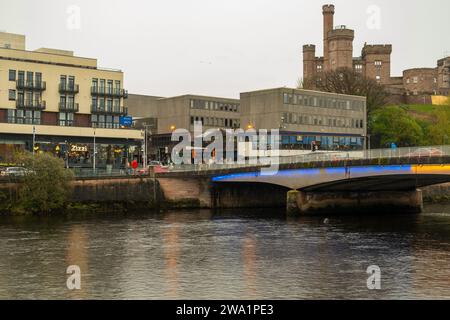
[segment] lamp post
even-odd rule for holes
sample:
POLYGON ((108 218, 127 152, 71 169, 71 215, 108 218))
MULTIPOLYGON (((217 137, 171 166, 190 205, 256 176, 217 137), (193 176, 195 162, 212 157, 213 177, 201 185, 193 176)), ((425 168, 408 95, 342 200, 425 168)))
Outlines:
POLYGON ((33 157, 35 153, 35 149, 36 135, 36 128, 33 124, 32 132, 33 136, 32 141, 32 151, 33 157))
POLYGON ((148 163, 148 133, 152 134, 151 130, 148 129, 151 125, 144 124, 144 147, 143 164, 144 168, 146 168, 148 163))
POLYGON ((93 155, 93 169, 95 173, 96 167, 96 152, 97 154, 96 147, 96 129, 94 129, 94 138, 93 155))

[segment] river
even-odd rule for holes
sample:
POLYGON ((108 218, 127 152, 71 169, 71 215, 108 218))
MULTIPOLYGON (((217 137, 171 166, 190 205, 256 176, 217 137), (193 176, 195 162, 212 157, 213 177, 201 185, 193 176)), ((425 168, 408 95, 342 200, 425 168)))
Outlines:
POLYGON ((57 217, 0 217, 0 298, 5 299, 252 299, 387 299, 450 298, 450 205, 427 206, 422 215, 393 215, 386 213, 374 216, 286 217, 283 210, 238 210, 215 212, 198 210, 180 212, 98 215, 80 215, 57 217), (66 268, 71 265, 78 265, 81 271, 81 290, 68 290, 66 268), (381 290, 368 290, 366 269, 373 264, 381 268, 381 290))

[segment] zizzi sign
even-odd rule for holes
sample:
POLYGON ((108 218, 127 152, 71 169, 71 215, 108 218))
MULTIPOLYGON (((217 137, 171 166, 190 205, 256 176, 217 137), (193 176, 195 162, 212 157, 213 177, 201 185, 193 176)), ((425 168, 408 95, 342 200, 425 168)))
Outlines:
POLYGON ((86 146, 72 145, 71 148, 71 152, 86 152, 88 151, 88 147, 86 146))

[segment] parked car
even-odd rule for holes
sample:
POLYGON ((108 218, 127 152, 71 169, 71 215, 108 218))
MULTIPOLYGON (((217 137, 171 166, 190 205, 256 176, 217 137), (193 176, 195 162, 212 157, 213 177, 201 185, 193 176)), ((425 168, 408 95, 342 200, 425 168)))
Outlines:
POLYGON ((1 174, 3 176, 22 177, 26 175, 31 173, 32 171, 29 170, 22 167, 9 167, 5 169, 7 170, 2 171, 1 174))
POLYGON ((410 157, 434 157, 443 156, 444 154, 442 151, 442 150, 435 148, 420 148, 408 154, 405 156, 410 157))

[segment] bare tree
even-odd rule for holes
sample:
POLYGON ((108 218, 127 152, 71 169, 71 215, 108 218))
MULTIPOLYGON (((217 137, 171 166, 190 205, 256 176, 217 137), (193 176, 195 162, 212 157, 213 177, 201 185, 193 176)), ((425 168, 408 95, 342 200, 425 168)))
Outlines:
POLYGON ((367 108, 369 113, 386 104, 386 100, 389 95, 384 86, 380 84, 376 81, 363 76, 363 75, 347 68, 341 68, 334 71, 324 72, 312 78, 304 79, 302 83, 304 89, 318 90, 320 91, 351 95, 364 96, 367 98, 367 108))

